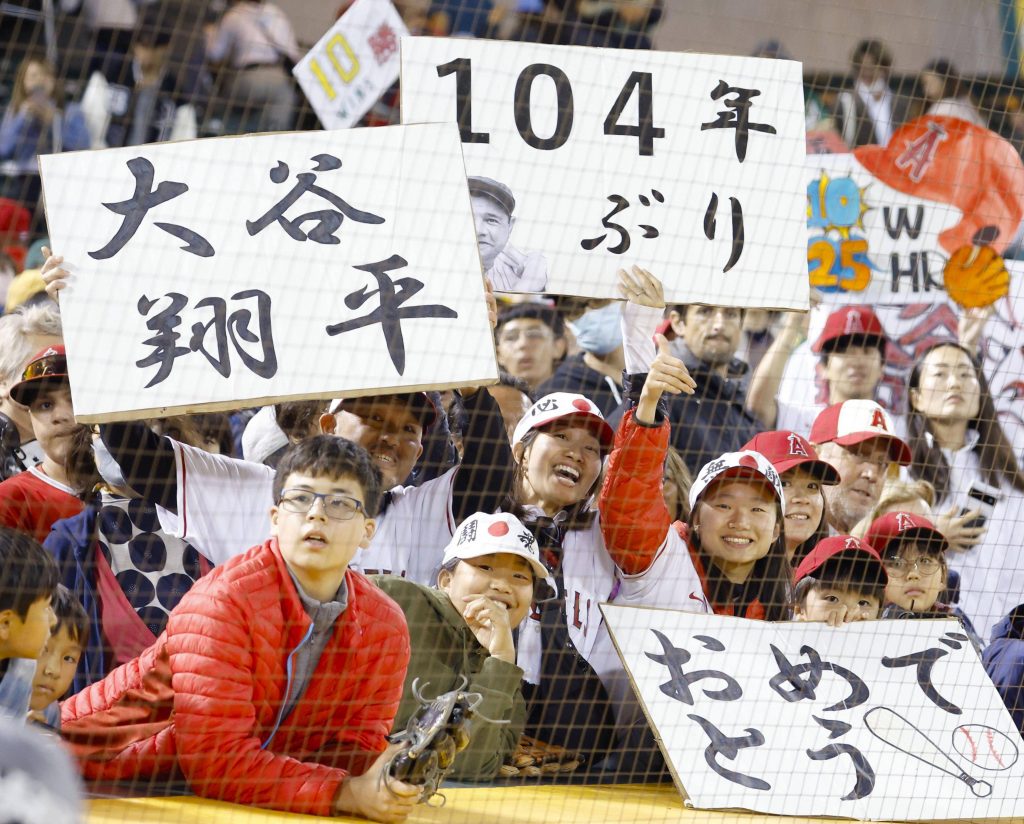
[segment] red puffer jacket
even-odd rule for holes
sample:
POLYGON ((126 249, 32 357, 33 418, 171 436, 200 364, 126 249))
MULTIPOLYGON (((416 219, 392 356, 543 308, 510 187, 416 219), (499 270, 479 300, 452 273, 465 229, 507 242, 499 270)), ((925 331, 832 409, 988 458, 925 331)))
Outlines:
POLYGON ((197 582, 171 615, 165 632, 140 656, 62 704, 62 731, 87 777, 118 780, 184 775, 199 796, 305 814, 329 815, 341 781, 350 773, 362 773, 383 749, 400 701, 410 653, 408 630, 400 608, 358 572, 347 571, 348 606, 338 621, 300 700, 285 720, 280 719, 290 686, 293 655, 312 629, 275 539, 228 561, 197 582))

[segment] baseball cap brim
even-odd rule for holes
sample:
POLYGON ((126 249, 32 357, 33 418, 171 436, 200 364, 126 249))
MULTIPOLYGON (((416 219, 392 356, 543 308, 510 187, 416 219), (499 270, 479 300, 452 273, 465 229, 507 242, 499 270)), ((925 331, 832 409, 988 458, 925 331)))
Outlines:
POLYGON ((893 435, 887 435, 869 431, 860 431, 837 437, 832 439, 833 442, 843 446, 855 445, 876 438, 888 440, 888 454, 891 461, 905 467, 912 463, 912 454, 909 446, 901 439, 893 435))
POLYGON ((333 415, 343 408, 346 402, 351 404, 361 400, 368 400, 373 401, 391 398, 400 399, 406 399, 411 409, 419 416, 424 429, 431 427, 438 419, 440 414, 436 403, 430 392, 416 392, 412 393, 397 393, 389 395, 367 396, 333 399, 328 410, 333 415))
POLYGON ((796 456, 791 459, 779 461, 774 463, 777 472, 781 475, 793 468, 799 467, 818 479, 822 484, 830 486, 839 485, 841 478, 839 472, 829 463, 820 459, 801 456, 796 456))
POLYGON ((11 387, 9 394, 13 400, 24 406, 29 406, 34 402, 41 392, 54 386, 68 385, 69 380, 67 375, 49 375, 42 377, 20 382, 11 387))
POLYGON ((871 570, 877 573, 877 580, 881 583, 887 583, 888 577, 880 553, 872 546, 862 541, 858 547, 846 547, 837 542, 825 551, 821 551, 822 544, 835 539, 831 538, 821 542, 801 561, 794 573, 794 584, 806 577, 811 576, 829 562, 838 559, 854 562, 859 561, 868 565, 871 570))
POLYGON ((829 354, 845 345, 869 346, 879 348, 887 344, 887 338, 883 335, 862 332, 848 334, 834 335, 830 336, 824 332, 814 343, 811 348, 812 352, 816 354, 829 354))

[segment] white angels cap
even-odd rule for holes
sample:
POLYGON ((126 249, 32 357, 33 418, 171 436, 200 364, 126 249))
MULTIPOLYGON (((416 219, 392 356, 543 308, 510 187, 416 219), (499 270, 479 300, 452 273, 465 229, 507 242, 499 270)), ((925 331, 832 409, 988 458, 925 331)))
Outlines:
POLYGON ((701 496, 712 483, 724 475, 733 475, 754 474, 762 476, 770 484, 774 491, 783 515, 785 514, 785 500, 780 477, 773 465, 762 453, 751 450, 726 453, 704 465, 690 488, 689 501, 691 509, 695 508, 701 496))
POLYGON ((530 430, 544 426, 564 417, 577 416, 588 419, 601 443, 603 449, 610 450, 614 440, 614 431, 606 421, 600 410, 592 401, 580 394, 558 392, 546 395, 534 403, 524 415, 514 430, 512 441, 513 446, 521 442, 530 430))
POLYGON ((554 583, 550 578, 550 572, 541 560, 537 540, 518 518, 508 513, 489 514, 477 512, 461 523, 444 551, 442 566, 447 566, 452 560, 466 560, 492 554, 512 554, 527 560, 539 580, 545 580, 554 588, 554 583))

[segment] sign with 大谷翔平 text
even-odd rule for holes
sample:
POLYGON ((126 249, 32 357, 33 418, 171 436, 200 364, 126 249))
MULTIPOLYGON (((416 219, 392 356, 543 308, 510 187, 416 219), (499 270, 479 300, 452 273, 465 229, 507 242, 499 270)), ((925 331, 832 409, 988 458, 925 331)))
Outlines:
POLYGON ((75 413, 80 421, 98 421, 260 405, 282 399, 329 397, 489 383, 498 376, 456 127, 452 123, 408 127, 236 137, 44 156, 41 160, 50 235, 72 275, 61 301, 75 413))

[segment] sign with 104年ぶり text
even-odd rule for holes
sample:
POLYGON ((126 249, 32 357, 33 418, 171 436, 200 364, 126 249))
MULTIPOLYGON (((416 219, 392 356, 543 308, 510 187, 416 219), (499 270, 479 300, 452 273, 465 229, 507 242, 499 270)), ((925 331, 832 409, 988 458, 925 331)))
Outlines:
POLYGON ((795 62, 730 56, 568 47, 474 40, 411 37, 402 39, 402 123, 458 119, 485 271, 497 291, 544 292, 617 298, 616 269, 637 262, 662 279, 668 301, 803 309, 807 307, 805 143, 801 65, 795 62))
POLYGON ((328 129, 347 128, 355 125, 399 77, 399 39, 409 33, 390 0, 357 0, 349 8, 294 67, 293 74, 324 127, 328 129))
POLYGON ((421 126, 224 138, 44 156, 41 165, 51 238, 73 276, 62 296, 62 311, 76 417, 88 422, 265 404, 277 400, 351 395, 494 382, 497 369, 457 132, 453 123, 421 126))
POLYGON ((955 620, 864 621, 835 629, 824 624, 755 622, 738 618, 603 604, 602 609, 616 647, 654 729, 676 781, 696 808, 742 808, 770 814, 896 820, 1019 818, 1023 815, 1024 743, 966 634, 955 620))

